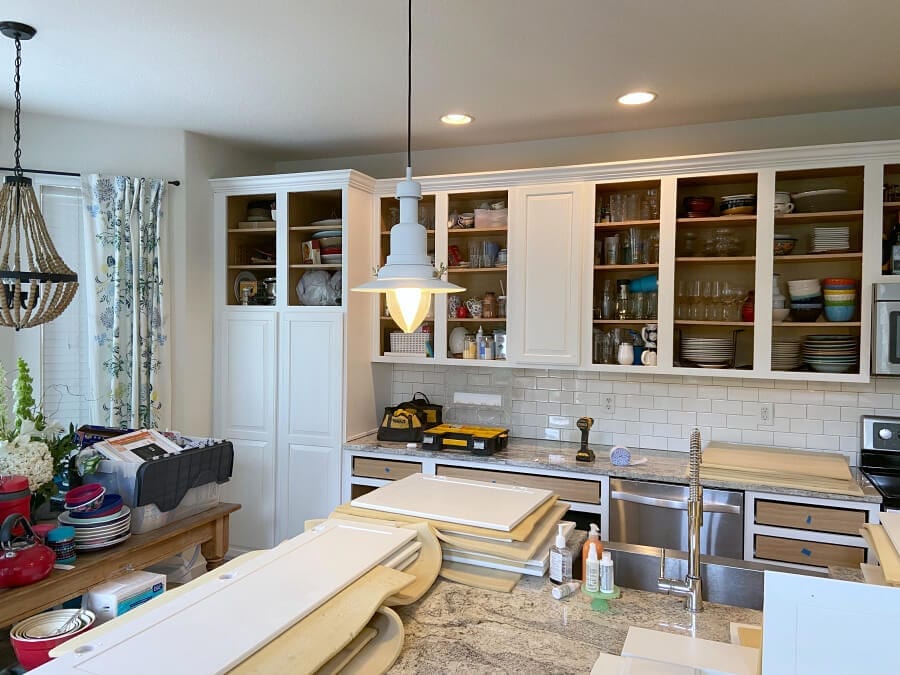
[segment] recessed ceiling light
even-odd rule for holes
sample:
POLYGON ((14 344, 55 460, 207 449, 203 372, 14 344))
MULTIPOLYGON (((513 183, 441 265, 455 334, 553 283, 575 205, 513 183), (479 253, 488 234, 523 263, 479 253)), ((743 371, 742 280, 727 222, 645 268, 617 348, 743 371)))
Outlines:
POLYGON ((450 125, 465 125, 470 123, 473 121, 473 117, 464 113, 449 113, 444 115, 440 118, 443 123, 450 125))
POLYGON ((640 105, 649 103, 656 99, 657 95, 656 93, 648 91, 632 91, 621 96, 617 99, 619 103, 626 105, 640 105))

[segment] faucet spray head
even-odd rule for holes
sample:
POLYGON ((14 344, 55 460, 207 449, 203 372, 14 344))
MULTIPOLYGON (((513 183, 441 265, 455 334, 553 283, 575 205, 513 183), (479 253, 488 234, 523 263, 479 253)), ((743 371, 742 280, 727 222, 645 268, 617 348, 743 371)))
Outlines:
POLYGON ((700 465, 702 460, 700 430, 695 427, 690 434, 690 445, 689 466, 690 474, 689 497, 691 501, 695 501, 699 499, 700 478, 700 465))

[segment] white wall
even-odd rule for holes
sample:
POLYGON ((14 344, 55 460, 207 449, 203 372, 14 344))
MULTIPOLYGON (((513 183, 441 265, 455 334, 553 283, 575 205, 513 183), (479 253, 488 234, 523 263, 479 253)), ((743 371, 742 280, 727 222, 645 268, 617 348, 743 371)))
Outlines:
MULTIPOLYGON (((269 172, 275 167, 273 162, 203 136, 182 130, 121 125, 30 113, 24 111, 22 119, 22 163, 24 168, 154 177, 181 181, 181 187, 169 186, 168 215, 170 263, 169 307, 173 373, 172 423, 174 428, 190 433, 204 434, 211 431, 212 365, 211 345, 212 319, 211 295, 212 199, 208 178, 269 172)), ((0 109, 0 167, 14 164, 12 134, 12 111, 0 109)), ((0 358, 6 364, 14 364, 13 331, 0 330, 0 358)))
MULTIPOLYGON (((863 141, 900 139, 900 107, 887 107, 734 121, 514 143, 415 151, 412 156, 416 176, 567 165, 771 148, 863 141)), ((283 172, 352 168, 377 178, 390 178, 402 176, 406 155, 399 153, 279 162, 276 170, 283 172)), ((459 128, 460 138, 465 138, 465 127, 459 128)))
POLYGON ((175 428, 194 434, 210 434, 212 430, 213 304, 212 284, 213 238, 212 192, 208 182, 210 178, 271 173, 274 169, 274 162, 202 135, 188 132, 185 136, 185 170, 182 188, 187 196, 184 227, 173 233, 175 244, 172 250, 173 266, 173 288, 186 299, 173 308, 173 395, 174 399, 173 424, 175 428))

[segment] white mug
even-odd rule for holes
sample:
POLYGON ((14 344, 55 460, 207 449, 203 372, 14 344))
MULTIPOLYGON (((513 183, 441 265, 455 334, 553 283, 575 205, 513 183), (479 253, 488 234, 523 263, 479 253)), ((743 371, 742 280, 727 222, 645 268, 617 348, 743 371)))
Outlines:
POLYGON ((641 328, 641 335, 642 339, 646 342, 655 344, 657 341, 658 332, 658 328, 657 324, 648 324, 641 328))
POLYGON ((617 357, 620 365, 633 365, 634 361, 634 354, 633 345, 630 343, 624 342, 620 344, 617 357))
POLYGON ((641 361, 643 365, 648 366, 653 366, 657 365, 657 352, 653 350, 645 349, 641 355, 641 361))
POLYGON ((774 214, 788 214, 793 212, 795 207, 794 203, 780 203, 776 202, 774 205, 774 214))

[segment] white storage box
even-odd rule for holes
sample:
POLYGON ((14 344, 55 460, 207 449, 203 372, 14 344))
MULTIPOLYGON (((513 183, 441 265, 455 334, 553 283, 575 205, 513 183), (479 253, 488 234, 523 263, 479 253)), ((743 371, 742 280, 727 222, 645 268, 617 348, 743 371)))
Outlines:
POLYGON ((96 616, 97 623, 102 623, 122 614, 162 594, 166 588, 166 579, 165 575, 142 571, 136 571, 98 585, 90 589, 83 597, 83 607, 92 611, 96 616))
POLYGON ((508 223, 508 209, 475 209, 474 212, 475 215, 474 226, 477 229, 506 227, 508 223))

